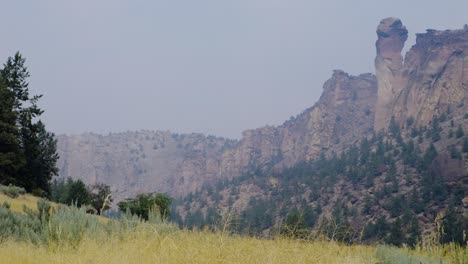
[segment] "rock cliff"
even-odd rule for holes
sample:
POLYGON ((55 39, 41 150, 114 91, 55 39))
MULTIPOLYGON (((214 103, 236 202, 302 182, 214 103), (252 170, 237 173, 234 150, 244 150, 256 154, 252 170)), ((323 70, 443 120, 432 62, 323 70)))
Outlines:
POLYGON ((370 74, 364 74, 356 77, 337 70, 324 86, 324 93, 316 105, 278 127, 270 126, 245 131, 240 141, 231 140, 198 134, 174 135, 169 132, 151 131, 132 132, 106 135, 86 134, 75 136, 60 135, 58 139, 60 177, 80 178, 89 183, 104 182, 111 185, 117 199, 131 196, 137 193, 154 191, 167 192, 174 196, 183 196, 218 178, 230 178, 239 176, 243 173, 258 169, 262 170, 274 166, 281 168, 292 165, 300 161, 316 157, 322 151, 343 146, 372 131, 375 100, 377 87, 375 77, 370 74))
MULTIPOLYGON (((409 33, 398 18, 386 18, 377 27, 377 53, 375 61, 376 75, 368 74, 352 76, 340 70, 335 70, 331 78, 323 85, 323 94, 315 105, 279 126, 269 126, 245 131, 239 141, 198 134, 179 135, 158 131, 143 131, 104 135, 88 134, 74 136, 60 135, 58 139, 60 177, 80 178, 89 183, 103 182, 111 185, 117 200, 143 192, 167 192, 173 196, 184 196, 217 179, 237 177, 252 170, 280 169, 291 166, 301 161, 315 158, 321 153, 339 152, 375 131, 386 130, 392 117, 403 126, 411 116, 416 126, 428 126, 434 116, 449 113, 455 121, 468 131, 468 125, 464 116, 468 105, 468 30, 428 31, 423 34, 417 34, 417 41, 404 58, 401 53, 409 33)), ((444 144, 438 142, 440 148, 446 148, 444 144)))
POLYGON ((378 40, 376 44, 377 54, 375 63, 378 86, 378 98, 376 106, 375 130, 386 129, 392 116, 403 125, 408 117, 413 117, 417 124, 422 126, 429 125, 434 115, 439 115, 459 109, 459 116, 464 113, 463 106, 467 104, 468 84, 468 29, 439 31, 427 29, 427 33, 417 34, 416 43, 405 56, 404 61, 401 52, 407 37, 407 30, 399 19, 389 18, 381 21, 377 30, 378 40))
POLYGON ((375 61, 376 73, 378 85, 378 97, 376 107, 375 123, 374 127, 376 131, 387 128, 392 111, 392 107, 394 103, 396 95, 400 94, 403 88, 405 80, 402 73, 403 63, 403 57, 401 53, 408 36, 408 32, 399 19, 393 18, 389 18, 382 20, 377 29, 378 39, 376 43, 377 53, 375 61))

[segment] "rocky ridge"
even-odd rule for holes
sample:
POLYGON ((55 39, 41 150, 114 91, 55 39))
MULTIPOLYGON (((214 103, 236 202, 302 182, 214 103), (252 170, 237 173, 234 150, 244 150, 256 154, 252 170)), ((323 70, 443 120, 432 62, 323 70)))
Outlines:
MULTIPOLYGON (((305 160, 314 159, 322 152, 340 151, 377 131, 387 129, 392 117, 403 126, 410 116, 418 126, 429 126, 434 116, 450 111, 457 122, 463 125, 464 130, 468 132, 468 123, 463 121, 468 98, 468 30, 432 31, 417 35, 417 41, 404 58, 401 54, 408 32, 398 18, 383 19, 377 29, 376 75, 368 74, 353 76, 337 69, 323 87, 323 94, 315 105, 279 126, 270 126, 245 131, 239 141, 213 137, 199 134, 175 135, 169 132, 145 131, 104 135, 88 134, 76 136, 59 135, 60 177, 82 178, 87 183, 103 182, 111 185, 117 199, 133 196, 137 193, 153 191, 166 192, 175 197, 184 196, 217 179, 232 179, 250 171, 271 169, 279 170, 305 160)), ((440 142, 441 149, 447 146, 440 142)))

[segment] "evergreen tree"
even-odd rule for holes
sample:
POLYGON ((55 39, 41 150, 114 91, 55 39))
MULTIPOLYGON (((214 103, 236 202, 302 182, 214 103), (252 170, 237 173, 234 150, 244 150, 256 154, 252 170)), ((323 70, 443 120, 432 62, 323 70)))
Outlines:
POLYGON ((458 216, 452 203, 451 203, 448 208, 446 212, 445 217, 442 222, 442 233, 440 237, 441 243, 447 243, 454 242, 463 245, 466 239, 464 236, 464 228, 467 227, 463 220, 458 216))
POLYGON ((438 154, 436 149, 434 145, 432 143, 426 151, 423 158, 423 169, 428 168, 429 166, 432 162, 437 156, 438 154))
POLYGON ((390 134, 391 132, 393 136, 397 136, 400 132, 400 127, 398 123, 396 121, 394 116, 392 116, 390 121, 389 128, 390 134))
POLYGON ((24 123, 21 129, 21 133, 23 145, 23 150, 26 163, 17 179, 17 183, 29 192, 43 193, 49 196, 50 192, 50 181, 53 176, 58 174, 56 163, 59 157, 56 150, 57 142, 52 133, 46 131, 44 124, 40 121, 33 123, 29 120, 24 123))
POLYGON ((65 203, 70 205, 75 204, 79 207, 83 205, 89 205, 91 202, 91 198, 86 185, 79 179, 75 181, 70 180, 69 186, 67 191, 67 195, 64 200, 65 200, 65 203))
POLYGON ((420 213, 424 210, 422 202, 420 199, 417 191, 416 188, 413 188, 411 195, 409 199, 409 205, 415 214, 419 214, 420 213))
POLYGON ((441 136, 440 135, 441 130, 439 119, 437 116, 434 116, 431 123, 432 126, 431 127, 428 131, 427 129, 426 136, 428 138, 432 138, 432 142, 436 142, 440 140, 441 136))
POLYGON ((35 120, 44 112, 37 106, 37 102, 43 95, 36 95, 31 97, 29 94, 29 85, 27 81, 29 74, 27 67, 25 65, 25 60, 18 51, 14 56, 9 58, 0 71, 0 98, 1 102, 0 117, 0 133, 2 136, 0 142, 0 183, 11 183, 23 187, 29 192, 34 190, 36 194, 49 194, 49 182, 52 176, 57 174, 58 170, 55 166, 58 156, 56 152, 56 143, 53 134, 47 132, 43 123, 35 120))
POLYGON ((464 136, 464 132, 461 126, 462 125, 459 125, 457 130, 456 133, 456 137, 457 139, 462 137, 464 136))
POLYGON ((421 231, 417 217, 413 217, 411 221, 411 225, 408 231, 409 233, 409 237, 408 237, 406 242, 409 246, 414 248, 414 247, 420 238, 421 234, 421 231))
POLYGON ((463 143, 463 145, 462 149, 463 153, 468 153, 468 137, 465 137, 463 143))
POLYGON ((390 230, 390 234, 388 238, 388 243, 392 244, 396 246, 401 246, 404 240, 404 235, 400 218, 397 218, 395 222, 392 225, 390 230))
POLYGON ((458 151, 455 145, 450 145, 449 148, 450 155, 452 159, 461 159, 461 155, 458 151))
POLYGON ((297 237, 300 236, 302 231, 305 230, 306 226, 303 220, 303 216, 299 211, 297 208, 293 207, 291 211, 288 214, 286 218, 285 223, 282 228, 282 232, 286 235, 293 237, 297 237))
POLYGON ((0 74, 0 184, 6 185, 11 184, 16 184, 15 180, 18 176, 19 171, 25 162, 21 150, 19 138, 19 130, 16 123, 18 114, 15 108, 16 101, 14 92, 9 88, 0 74))
MULTIPOLYGON (((160 215, 163 220, 168 218, 170 214, 170 206, 173 200, 167 194, 161 193, 148 193, 146 194, 141 194, 137 195, 135 199, 127 199, 118 203, 118 208, 123 212, 127 212, 128 209, 133 215, 134 213, 145 220, 149 220, 149 215, 151 210, 158 210, 160 215)), ((192 215, 197 217, 197 222, 199 215, 192 215)), ((201 220, 203 223, 203 218, 201 215, 201 220)))
POLYGON ((221 216, 216 208, 212 207, 208 207, 206 213, 205 220, 205 224, 212 228, 214 228, 218 226, 220 226, 221 216))
POLYGON ((371 200, 369 195, 366 195, 364 199, 364 202, 362 212, 367 215, 368 214, 370 214, 370 212, 372 205, 372 200, 371 200))

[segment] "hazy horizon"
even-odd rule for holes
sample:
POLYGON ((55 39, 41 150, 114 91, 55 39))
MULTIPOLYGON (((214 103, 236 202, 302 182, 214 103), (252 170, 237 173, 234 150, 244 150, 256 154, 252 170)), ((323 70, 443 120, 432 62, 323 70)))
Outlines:
POLYGON ((26 57, 31 76, 30 87, 33 93, 45 94, 38 105, 46 111, 42 117, 48 129, 58 134, 76 134, 91 132, 102 134, 141 130, 169 130, 175 133, 201 133, 230 138, 239 138, 242 131, 267 125, 277 125, 314 104, 322 93, 322 84, 331 76, 333 69, 341 69, 353 75, 374 71, 376 28, 381 19, 392 16, 400 18, 410 32, 405 51, 415 42, 415 34, 431 28, 440 30, 462 28, 468 21, 464 13, 468 8, 468 1, 455 0, 441 8, 439 1, 391 1, 381 2, 366 0, 349 2, 341 1, 309 1, 247 0, 234 2, 209 0, 195 1, 89 1, 70 2, 46 0, 42 1, 9 1, 5 3, 0 32, 4 36, 0 57, 2 63, 18 50, 26 57))

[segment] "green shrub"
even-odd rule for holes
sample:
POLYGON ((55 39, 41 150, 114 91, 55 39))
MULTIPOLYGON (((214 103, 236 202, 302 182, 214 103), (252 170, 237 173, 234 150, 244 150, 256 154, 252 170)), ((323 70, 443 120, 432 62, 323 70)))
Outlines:
POLYGON ((79 208, 75 206, 66 207, 61 205, 55 213, 50 215, 48 223, 44 228, 44 232, 48 243, 53 244, 60 244, 64 242, 72 246, 78 246, 86 234, 94 236, 99 234, 103 229, 104 224, 99 222, 96 216, 86 214, 85 208, 79 208))
POLYGON ((433 256, 432 258, 427 257, 411 255, 409 254, 407 249, 402 249, 394 247, 386 246, 378 246, 376 252, 376 256, 379 260, 378 264, 379 263, 386 264, 392 264, 396 263, 403 264, 418 264, 422 263, 427 264, 444 264, 448 262, 441 258, 433 256))
POLYGON ((38 213, 38 219, 42 220, 41 221, 41 222, 45 222, 49 221, 49 219, 51 212, 51 208, 52 208, 49 202, 45 199, 39 199, 37 203, 38 213))
POLYGON ((170 214, 170 207, 172 200, 167 194, 163 193, 149 193, 145 194, 139 194, 136 198, 132 199, 127 199, 118 203, 119 211, 125 212, 129 211, 130 212, 137 215, 145 220, 149 220, 150 211, 158 210, 161 220, 165 220, 170 214))
POLYGON ((0 204, 0 242, 6 240, 13 240, 30 242, 46 245, 53 249, 63 246, 68 246, 77 247, 86 236, 95 239, 106 239, 111 236, 115 236, 123 238, 125 234, 139 230, 146 234, 151 235, 155 233, 171 233, 179 230, 176 225, 162 221, 159 210, 150 211, 149 217, 149 221, 144 220, 136 215, 128 214, 123 214, 119 220, 110 220, 106 223, 100 220, 97 216, 86 213, 86 207, 79 208, 75 205, 69 206, 60 206, 56 209, 51 207, 50 203, 44 199, 40 199, 37 203, 38 212, 24 206, 23 208, 24 214, 17 213, 10 210, 8 203, 0 204))
POLYGON ((0 207, 3 207, 7 209, 10 209, 11 205, 11 204, 6 201, 4 201, 3 204, 0 205, 0 207))
POLYGON ((45 191, 39 188, 34 188, 36 189, 33 189, 31 193, 33 196, 40 197, 44 197, 46 195, 45 191))
POLYGON ((24 188, 19 187, 11 185, 8 186, 0 185, 0 193, 2 193, 12 198, 15 198, 19 196, 19 195, 23 195, 27 193, 26 192, 24 188))
POLYGON ((2 206, 0 209, 0 241, 8 239, 12 239, 22 241, 31 241, 37 243, 42 240, 41 223, 37 218, 30 217, 29 215, 22 215, 14 212, 2 206))

